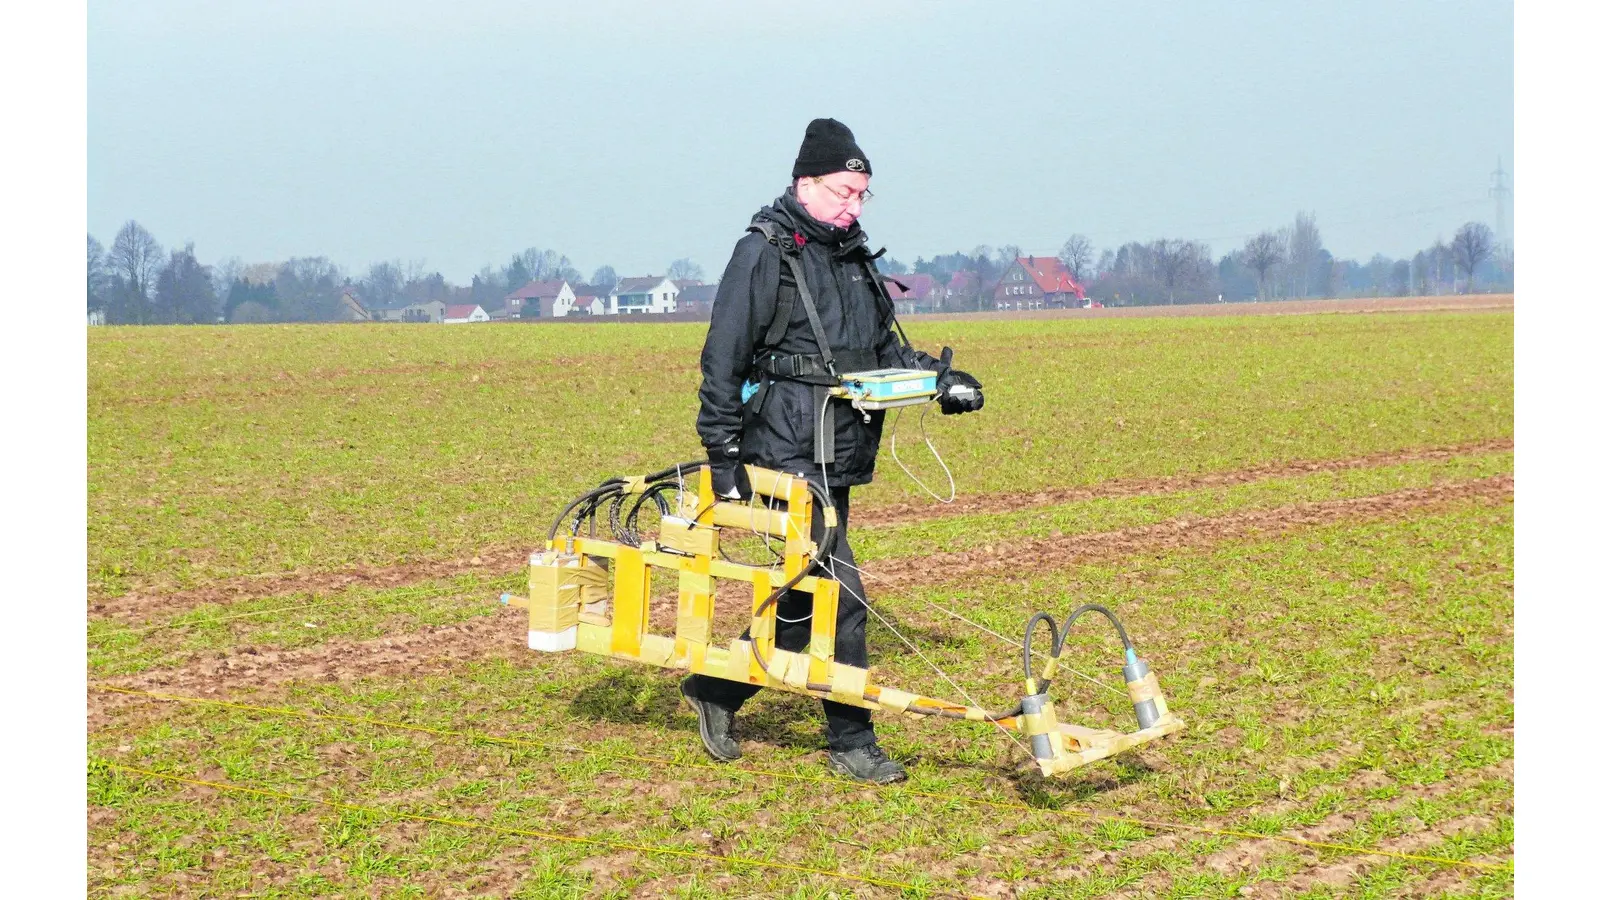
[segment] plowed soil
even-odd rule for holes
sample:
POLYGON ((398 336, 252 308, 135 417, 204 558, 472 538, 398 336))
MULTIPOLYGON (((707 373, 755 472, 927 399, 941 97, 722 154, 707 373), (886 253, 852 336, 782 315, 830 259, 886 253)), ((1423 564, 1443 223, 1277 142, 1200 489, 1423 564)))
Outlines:
MULTIPOLYGON (((929 587, 1022 570, 1038 573, 1099 560, 1209 545, 1245 537, 1265 537, 1339 521, 1391 518, 1413 510, 1478 499, 1502 501, 1513 496, 1513 477, 1499 476, 1461 484, 1402 491, 1370 497, 1302 504, 1203 519, 1183 520, 1093 534, 1031 540, 972 552, 950 552, 885 561, 867 569, 868 591, 929 587)), ((461 662, 525 652, 526 616, 519 610, 505 609, 494 615, 456 625, 424 628, 416 632, 362 642, 336 640, 301 650, 263 650, 242 646, 226 656, 109 681, 118 686, 183 694, 217 695, 305 680, 339 681, 378 676, 415 675, 448 669, 461 662)), ((88 701, 90 729, 104 722, 110 711, 132 701, 126 697, 90 690, 88 701)))
MULTIPOLYGON (((953 504, 900 503, 862 509, 852 517, 860 525, 887 525, 952 516, 1013 511, 1079 501, 1229 486, 1282 477, 1392 465, 1412 461, 1448 459, 1461 454, 1511 450, 1514 443, 1510 438, 1459 446, 1403 450, 1344 459, 1297 461, 1221 472, 1147 479, 1111 480, 1091 487, 1020 493, 992 493, 957 499, 953 504)), ((133 622, 209 604, 223 605, 293 593, 323 593, 356 587, 393 588, 472 572, 498 574, 509 573, 524 564, 529 553, 543 545, 484 547, 471 557, 421 561, 386 567, 355 567, 342 571, 275 574, 226 579, 189 590, 152 594, 134 592, 117 597, 90 600, 89 616, 133 622)))

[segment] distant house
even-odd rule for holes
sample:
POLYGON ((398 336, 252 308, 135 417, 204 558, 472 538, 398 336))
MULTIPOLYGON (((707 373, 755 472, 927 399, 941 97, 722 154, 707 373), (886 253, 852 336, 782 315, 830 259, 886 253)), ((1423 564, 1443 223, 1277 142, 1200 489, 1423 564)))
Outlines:
POLYGON ((677 298, 677 312, 683 314, 709 317, 713 308, 718 285, 714 284, 703 284, 695 283, 690 285, 679 284, 680 291, 677 298))
POLYGON ((575 298, 566 316, 597 316, 606 314, 607 298, 592 294, 581 294, 575 298))
POLYGON ((547 318, 565 316, 576 298, 576 293, 571 284, 564 280, 530 281, 504 298, 507 316, 514 318, 547 318))
POLYGON ((480 305, 474 304, 447 305, 441 321, 445 324, 460 324, 476 322, 486 322, 491 320, 490 316, 480 305))
POLYGON ((87 312, 87 326, 102 326, 106 324, 105 319, 105 313, 103 309, 94 309, 87 312))
POLYGON ((371 321, 373 317, 356 296, 353 290, 347 288, 341 294, 335 307, 333 317, 335 321, 371 321))
POLYGON ((404 314, 409 305, 406 300, 401 299, 383 303, 373 301, 363 303, 373 321, 392 322, 405 321, 404 314))
POLYGON ((671 313, 676 311, 679 289, 673 281, 663 277, 645 276, 620 279, 608 297, 607 314, 652 314, 671 313))
POLYGON ((443 321, 447 308, 446 304, 439 300, 429 300, 407 305, 401 311, 400 321, 407 322, 424 322, 437 323, 443 321))
POLYGON ((885 276, 885 288, 895 307, 897 316, 923 312, 930 312, 938 307, 942 291, 932 276, 928 274, 903 274, 885 276))
POLYGON ((961 270, 952 274, 943 291, 945 305, 950 308, 961 309, 975 308, 979 305, 977 301, 981 290, 981 282, 977 273, 969 270, 961 270))
POLYGON ((998 309, 1020 309, 1074 307, 1080 305, 1084 295, 1083 290, 1073 278, 1067 268, 1057 257, 1018 257, 1003 273, 993 292, 994 306, 998 309))

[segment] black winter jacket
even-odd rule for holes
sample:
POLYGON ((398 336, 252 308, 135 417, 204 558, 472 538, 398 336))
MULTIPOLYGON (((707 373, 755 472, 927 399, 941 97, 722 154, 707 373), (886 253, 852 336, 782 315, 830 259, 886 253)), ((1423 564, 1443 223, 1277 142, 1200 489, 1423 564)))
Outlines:
MULTIPOLYGON (((762 343, 777 309, 781 250, 756 231, 739 241, 719 285, 701 361, 702 380, 697 428, 703 444, 710 448, 738 438, 743 461, 816 480, 822 474, 813 459, 815 404, 811 384, 780 379, 769 380, 759 413, 747 426, 742 391, 747 381, 759 380, 761 372, 752 365, 759 356, 816 355, 820 350, 802 304, 795 302, 788 329, 775 348, 762 343)), ((836 356, 845 350, 870 351, 879 366, 943 371, 940 361, 903 343, 895 331, 891 305, 871 287, 866 237, 857 222, 845 230, 816 221, 805 211, 790 189, 755 215, 751 222, 769 221, 785 234, 803 237, 800 260, 828 342, 836 356)), ((871 482, 883 424, 883 413, 872 413, 869 421, 849 404, 834 400, 834 462, 826 466, 828 484, 839 487, 871 482)))

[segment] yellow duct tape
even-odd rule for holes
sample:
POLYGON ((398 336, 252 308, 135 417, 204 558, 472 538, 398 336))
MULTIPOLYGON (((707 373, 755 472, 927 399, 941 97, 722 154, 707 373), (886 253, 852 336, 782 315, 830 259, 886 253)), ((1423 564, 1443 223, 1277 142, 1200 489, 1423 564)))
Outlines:
POLYGON ((773 657, 769 662, 770 675, 788 687, 803 691, 806 687, 809 670, 809 656, 781 650, 773 651, 773 657))
POLYGON ((1131 699, 1136 703, 1148 700, 1155 700, 1162 695, 1154 672, 1150 671, 1140 678, 1126 685, 1131 699))
POLYGON ((675 644, 674 640, 661 635, 645 634, 642 639, 637 658, 643 662, 659 666, 667 666, 675 656, 675 644))
POLYGON ((1041 714, 1037 714, 1023 713, 1020 717, 1021 732, 1026 736, 1032 736, 1046 733, 1041 714))
POLYGON ((1059 663, 1059 657, 1052 656, 1048 658, 1040 675, 1040 680, 1052 680, 1059 663))
POLYGON ((852 705, 861 705, 865 702, 864 695, 869 674, 867 669, 835 663, 832 669, 831 683, 832 687, 832 699, 852 705))
POLYGON ((877 702, 884 708, 904 713, 917 699, 917 695, 889 688, 880 688, 877 702))
POLYGON ((579 557, 565 556, 550 557, 546 555, 540 563, 530 565, 529 572, 530 587, 528 600, 530 630, 551 633, 559 632, 577 624, 579 604, 583 600, 582 589, 599 587, 603 591, 607 583, 607 573, 598 566, 579 557))

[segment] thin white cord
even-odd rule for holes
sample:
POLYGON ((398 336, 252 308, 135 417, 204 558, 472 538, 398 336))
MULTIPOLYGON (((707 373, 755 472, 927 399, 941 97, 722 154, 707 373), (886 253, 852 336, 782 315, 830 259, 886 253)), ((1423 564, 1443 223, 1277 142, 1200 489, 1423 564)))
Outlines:
MULTIPOLYGON (((949 676, 925 655, 884 617, 880 614, 859 594, 838 578, 837 573, 826 563, 820 563, 830 576, 846 590, 899 639, 919 658, 955 689, 971 708, 983 709, 976 701, 949 676)), ((1029 746, 1024 744, 1015 734, 996 723, 991 722, 995 728, 1008 736, 1023 752, 1031 757, 1032 752, 1029 746)), ((830 562, 842 562, 830 554, 830 562)))
POLYGON ((919 422, 924 441, 947 476, 950 493, 948 498, 940 497, 924 484, 899 458, 897 452, 897 435, 898 423, 902 413, 902 408, 895 408, 894 421, 891 426, 890 444, 892 457, 906 475, 926 493, 938 502, 948 504, 954 501, 956 494, 956 489, 951 471, 942 458, 926 432, 926 417, 929 405, 924 403, 919 422))
MULTIPOLYGON (((976 628, 1020 649, 1024 646, 1021 642, 994 631, 930 600, 917 596, 918 601, 976 628)), ((1094 677, 1058 663, 1059 668, 1102 687, 1120 697, 1125 697, 1125 692, 1094 677)), ((860 575, 870 578, 884 580, 852 564, 834 558, 835 562, 853 569, 860 575)))

